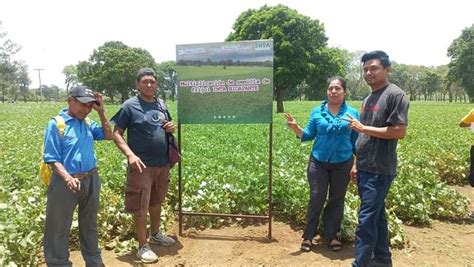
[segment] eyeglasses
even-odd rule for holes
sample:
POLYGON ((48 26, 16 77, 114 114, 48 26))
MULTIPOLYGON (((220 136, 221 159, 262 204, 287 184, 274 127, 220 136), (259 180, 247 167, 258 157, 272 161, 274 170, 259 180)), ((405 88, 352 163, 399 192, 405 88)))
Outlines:
POLYGON ((144 79, 139 81, 141 82, 139 83, 144 84, 148 84, 155 85, 157 83, 156 80, 152 79, 144 79))

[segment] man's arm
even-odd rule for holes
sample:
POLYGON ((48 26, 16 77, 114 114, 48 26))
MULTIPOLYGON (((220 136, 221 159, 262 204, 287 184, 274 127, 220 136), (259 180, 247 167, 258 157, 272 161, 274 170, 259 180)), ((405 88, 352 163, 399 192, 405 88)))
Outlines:
POLYGON ((101 123, 101 126, 103 130, 105 137, 104 139, 109 140, 113 139, 113 134, 108 120, 105 115, 105 110, 102 95, 98 93, 95 93, 98 104, 94 104, 93 106, 94 110, 98 113, 101 123))
POLYGON ((67 171, 62 163, 55 161, 57 162, 50 163, 53 169, 54 173, 61 177, 68 187, 72 192, 76 192, 80 191, 80 183, 79 179, 72 177, 67 171))
POLYGON ((403 139, 406 135, 406 125, 401 124, 397 125, 381 127, 369 126, 362 124, 360 121, 348 114, 346 114, 348 118, 341 118, 349 122, 349 127, 357 132, 362 133, 379 138, 384 139, 403 139))
POLYGON ((363 129, 360 132, 368 135, 383 139, 403 139, 406 135, 406 125, 398 125, 382 127, 366 126, 364 125, 363 129))
POLYGON ((141 160, 130 148, 126 142, 123 136, 125 130, 117 126, 114 127, 113 135, 113 139, 116 145, 127 158, 128 162, 131 167, 137 169, 141 174, 142 172, 142 168, 146 168, 146 166, 141 160))

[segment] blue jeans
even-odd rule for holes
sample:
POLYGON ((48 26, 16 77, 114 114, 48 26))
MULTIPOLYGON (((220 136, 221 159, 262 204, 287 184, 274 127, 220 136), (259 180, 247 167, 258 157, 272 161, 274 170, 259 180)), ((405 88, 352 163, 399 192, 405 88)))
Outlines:
POLYGON ((355 259, 351 266, 363 267, 370 266, 371 261, 391 265, 391 253, 389 249, 390 244, 387 221, 385 217, 385 205, 384 201, 395 175, 380 175, 362 171, 358 171, 357 181, 359 194, 361 201, 359 216, 359 223, 356 230, 355 251, 355 259))

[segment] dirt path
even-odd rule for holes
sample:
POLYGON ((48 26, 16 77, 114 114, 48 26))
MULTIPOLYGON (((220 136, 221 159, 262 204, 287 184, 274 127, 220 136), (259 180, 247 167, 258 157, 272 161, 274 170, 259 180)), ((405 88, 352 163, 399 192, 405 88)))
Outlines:
MULTIPOLYGON (((172 247, 167 248, 156 246, 151 246, 160 256, 159 262, 151 265, 162 266, 186 266, 207 265, 230 266, 349 266, 353 260, 353 244, 345 243, 342 251, 337 253, 329 251, 325 245, 321 243, 315 246, 311 252, 303 253, 299 251, 300 238, 302 231, 292 229, 289 225, 274 221, 273 228, 273 234, 274 240, 268 241, 265 237, 267 233, 268 226, 228 227, 220 229, 210 229, 199 232, 188 231, 184 237, 178 237, 178 244, 172 247)), ((431 228, 421 228, 405 226, 406 235, 409 240, 407 247, 400 250, 392 249, 394 266, 474 266, 474 223, 467 221, 460 223, 453 223, 434 221, 431 228)), ((140 265, 140 262, 136 261, 134 254, 119 256, 110 251, 103 250, 103 258, 106 266, 121 266, 140 265)), ((471 210, 474 210, 474 188, 460 186, 459 191, 471 199, 471 210)), ((79 252, 71 252, 71 260, 78 266, 83 266, 83 261, 79 252)), ((177 229, 168 233, 177 238, 177 229)))

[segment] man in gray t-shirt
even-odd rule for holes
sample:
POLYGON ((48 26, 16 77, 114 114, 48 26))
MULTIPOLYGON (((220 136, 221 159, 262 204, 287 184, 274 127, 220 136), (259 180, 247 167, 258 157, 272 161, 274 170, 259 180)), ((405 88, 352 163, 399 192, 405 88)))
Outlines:
POLYGON ((358 189, 361 200, 359 215, 359 223, 356 230, 355 255, 353 266, 392 266, 392 261, 389 246, 388 225, 385 216, 385 205, 384 201, 392 182, 396 175, 397 159, 396 149, 398 140, 405 137, 408 123, 408 112, 409 102, 404 92, 397 86, 389 82, 388 77, 391 70, 391 66, 388 55, 382 51, 373 51, 363 55, 362 60, 365 80, 372 90, 371 94, 363 101, 360 120, 349 118, 351 128, 360 133, 356 145, 356 162, 351 173, 353 180, 357 180, 358 189))

